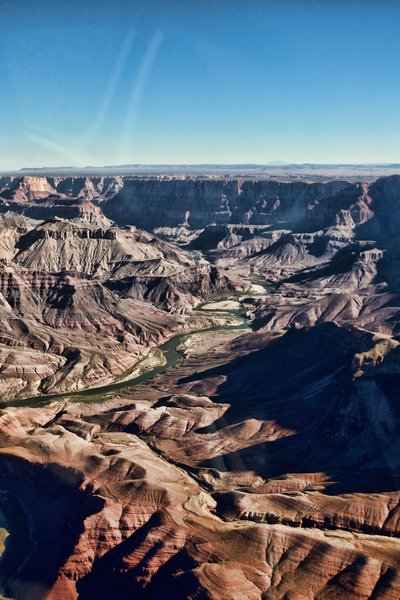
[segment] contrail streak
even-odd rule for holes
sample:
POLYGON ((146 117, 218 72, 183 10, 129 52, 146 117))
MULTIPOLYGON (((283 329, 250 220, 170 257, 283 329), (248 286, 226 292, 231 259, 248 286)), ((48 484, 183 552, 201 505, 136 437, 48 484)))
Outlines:
POLYGON ((79 166, 86 166, 88 163, 88 156, 79 149, 75 147, 70 147, 42 135, 38 135, 29 131, 25 131, 25 136, 36 145, 47 149, 53 152, 63 159, 70 160, 72 165, 76 166, 77 161, 79 162, 79 166))
POLYGON ((133 131, 139 107, 151 69, 158 51, 163 39, 163 34, 157 31, 153 36, 148 46, 144 59, 140 68, 130 96, 127 113, 124 121, 121 142, 120 157, 128 156, 133 135, 133 131))
POLYGON ((113 70, 107 87, 104 94, 103 98, 91 127, 88 133, 89 140, 93 139, 98 133, 105 121, 114 97, 133 44, 134 39, 136 34, 133 29, 130 29, 126 36, 114 69, 113 70))

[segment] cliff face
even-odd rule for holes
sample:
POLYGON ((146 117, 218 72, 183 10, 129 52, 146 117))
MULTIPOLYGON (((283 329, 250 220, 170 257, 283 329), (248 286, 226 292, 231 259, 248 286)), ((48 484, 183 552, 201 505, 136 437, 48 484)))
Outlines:
POLYGON ((26 176, 19 178, 1 178, 0 183, 0 197, 1 203, 0 208, 1 212, 13 211, 35 219, 46 220, 53 217, 66 218, 99 225, 109 225, 110 223, 99 208, 92 203, 93 198, 106 198, 116 192, 121 186, 121 181, 117 178, 57 178, 35 177, 26 176))
POLYGON ((380 227, 384 227, 388 216, 397 205, 399 186, 399 176, 391 176, 370 184, 351 184, 344 181, 321 183, 258 181, 183 178, 77 177, 57 178, 41 177, 1 178, 0 183, 0 196, 3 210, 14 210, 35 218, 48 218, 52 216, 97 220, 107 217, 121 225, 132 224, 151 230, 157 227, 177 227, 185 223, 190 229, 203 228, 211 224, 242 224, 283 226, 298 231, 314 231, 329 226, 338 225, 355 226, 362 225, 375 218, 380 227))
POLYGON ((0 196, 3 200, 3 209, 18 210, 18 204, 25 215, 43 219, 43 208, 47 209, 47 216, 57 216, 65 218, 77 218, 91 215, 92 221, 100 216, 93 203, 99 204, 107 217, 120 224, 130 223, 149 229, 161 226, 177 227, 184 222, 191 228, 197 229, 212 223, 236 223, 267 224, 282 220, 294 223, 301 222, 306 218, 308 204, 333 196, 340 190, 348 185, 344 182, 333 182, 325 184, 307 184, 302 182, 287 184, 271 181, 171 179, 167 181, 155 178, 65 178, 23 177, 0 181, 0 196))
POLYGON ((398 600, 400 586, 399 397, 400 375, 400 253, 397 246, 400 223, 400 177, 390 177, 371 184, 315 184, 260 181, 135 178, 17 178, 0 180, 3 217, 0 221, 0 391, 2 399, 25 397, 25 403, 0 410, 0 500, 11 532, 0 565, 4 593, 19 600, 108 598, 247 600, 398 600), (224 303, 247 313, 252 330, 202 331, 179 340, 186 359, 147 382, 89 402, 59 399, 40 406, 26 396, 72 390, 98 383, 131 368, 149 348, 194 323, 193 306, 202 300, 249 288, 253 289, 224 303), (264 294, 266 279, 275 281, 273 293, 264 294), (40 214, 53 217, 42 223, 31 219, 40 214), (193 254, 170 242, 180 239, 193 254), (59 218, 65 210, 72 216, 68 221, 59 218), (236 276, 247 275, 245 286, 236 276))
POLYGON ((326 184, 309 184, 302 183, 286 184, 270 181, 255 182, 236 180, 199 180, 174 180, 168 181, 127 179, 118 194, 107 203, 104 210, 108 217, 119 222, 125 222, 129 219, 143 227, 151 229, 158 226, 176 227, 185 222, 192 229, 198 229, 213 223, 269 224, 282 220, 289 220, 294 223, 306 219, 308 203, 321 198, 330 197, 347 184, 342 182, 334 182, 326 184))

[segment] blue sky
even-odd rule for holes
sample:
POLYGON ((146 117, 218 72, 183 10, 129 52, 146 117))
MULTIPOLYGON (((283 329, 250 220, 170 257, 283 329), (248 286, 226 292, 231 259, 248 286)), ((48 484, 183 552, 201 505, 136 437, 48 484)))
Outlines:
POLYGON ((292 162, 400 162, 400 2, 385 0, 270 1, 266 0, 138 1, 130 0, 66 2, 3 0, 0 46, 0 121, 1 125, 0 170, 30 166, 95 165, 130 163, 264 163, 277 160, 292 162))

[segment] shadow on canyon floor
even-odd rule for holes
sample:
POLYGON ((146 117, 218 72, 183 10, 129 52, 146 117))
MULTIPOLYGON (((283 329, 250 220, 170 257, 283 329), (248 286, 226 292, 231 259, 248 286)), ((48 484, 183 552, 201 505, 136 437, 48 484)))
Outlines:
POLYGON ((372 378, 360 382, 353 378, 352 363, 357 347, 354 337, 349 330, 332 323, 325 323, 311 329, 291 330, 284 336, 272 341, 263 349, 233 360, 229 363, 179 380, 179 384, 191 384, 190 393, 207 393, 209 387, 216 389, 213 400, 231 405, 225 414, 210 425, 196 431, 201 434, 214 434, 221 431, 222 436, 246 440, 240 449, 203 461, 199 466, 225 472, 252 471, 266 479, 281 477, 288 473, 325 473, 332 482, 324 493, 335 494, 355 492, 382 492, 400 489, 400 454, 393 449, 398 430, 398 411, 396 407, 400 375, 372 378), (271 429, 264 436, 275 438, 270 441, 262 441, 263 435, 261 429, 247 439, 241 437, 247 426, 251 428, 251 420, 260 421, 260 428, 267 423, 280 433, 279 437, 271 434, 271 429), (390 406, 390 414, 385 415, 384 408, 390 406), (395 425, 389 422, 395 417, 395 425))
MULTIPOLYGON (((83 476, 75 470, 61 467, 55 464, 42 465, 34 464, 16 457, 3 457, 0 464, 0 487, 7 491, 8 496, 18 500, 19 511, 14 510, 8 522, 10 534, 0 564, 2 584, 6 594, 14 598, 34 600, 42 598, 54 584, 61 568, 72 553, 84 529, 84 521, 87 517, 100 511, 105 503, 103 499, 78 488, 83 482, 83 476)), ((10 511, 6 509, 9 516, 10 511)))
POLYGON ((147 522, 140 527, 126 539, 99 558, 94 563, 91 572, 77 583, 77 588, 80 600, 91 600, 94 596, 99 600, 108 600, 112 598, 124 599, 137 598, 149 600, 163 599, 167 596, 182 600, 196 594, 197 580, 189 571, 198 566, 190 557, 185 549, 177 550, 176 546, 180 533, 173 521, 169 523, 162 511, 156 511, 147 522), (158 561, 157 555, 164 552, 170 544, 174 551, 169 559, 159 567, 150 584, 146 585, 151 564, 158 561), (126 561, 126 556, 132 556, 138 552, 140 556, 136 564, 129 569, 124 568, 126 561), (165 589, 165 581, 171 581, 167 593, 165 589), (140 549, 148 546, 148 550, 140 554, 140 549))

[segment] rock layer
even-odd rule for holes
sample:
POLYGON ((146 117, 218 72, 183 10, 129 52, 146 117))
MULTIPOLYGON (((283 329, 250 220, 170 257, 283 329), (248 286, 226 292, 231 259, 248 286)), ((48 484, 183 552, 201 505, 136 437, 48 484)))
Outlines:
POLYGON ((0 565, 4 594, 20 599, 158 598, 232 600, 348 600, 397 600, 400 595, 400 475, 398 390, 400 382, 400 306, 397 238, 400 215, 400 176, 395 176, 367 184, 338 181, 320 184, 193 178, 2 178, 0 182, 2 209, 0 252, 0 381, 3 398, 74 389, 98 382, 131 367, 149 348, 174 333, 201 321, 210 324, 220 306, 246 311, 253 331, 219 331, 212 343, 210 330, 182 342, 183 361, 146 383, 121 392, 104 394, 89 403, 66 397, 49 403, 2 409, 0 416, 0 499, 10 533, 0 565), (246 289, 234 302, 212 303, 202 317, 191 310, 199 301, 246 289), (274 293, 265 293, 265 280, 274 281, 274 293), (40 223, 31 219, 46 214, 50 219, 40 223), (166 241, 138 226, 158 232, 166 241))
POLYGON ((191 317, 191 309, 202 300, 240 287, 241 283, 228 277, 209 264, 197 265, 190 255, 148 233, 134 228, 103 227, 67 221, 56 218, 42 223, 19 216, 5 215, 1 222, 2 234, 0 273, 0 387, 3 402, 9 398, 68 391, 107 381, 131 368, 153 347, 177 332, 195 326, 197 318, 191 317))

